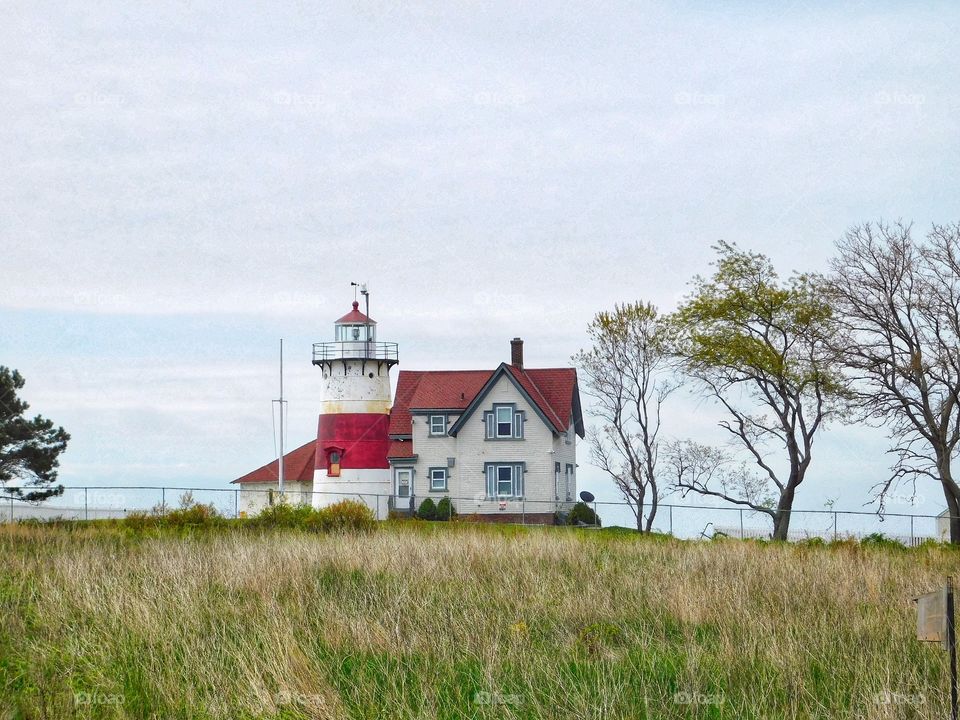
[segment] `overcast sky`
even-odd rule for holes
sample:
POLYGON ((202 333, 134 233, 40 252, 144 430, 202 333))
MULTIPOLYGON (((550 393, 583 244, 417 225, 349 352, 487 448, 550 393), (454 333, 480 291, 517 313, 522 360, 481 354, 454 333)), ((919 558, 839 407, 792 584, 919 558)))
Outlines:
MULTIPOLYGON (((960 219, 958 98, 960 7, 953 3, 723 3, 618 3, 302 2, 287 3, 3 3, 0 13, 0 362, 23 371, 32 407, 66 426, 74 437, 61 466, 66 483, 221 484, 269 460, 278 338, 286 338, 291 447, 315 435, 320 373, 310 365, 310 343, 331 338, 332 321, 350 307, 350 280, 369 280, 382 339, 400 342, 401 369, 490 368, 509 357, 509 337, 524 336, 528 366, 566 365, 583 342, 591 315, 619 300, 650 299, 667 311, 682 297, 692 274, 709 271, 710 246, 721 238, 769 254, 782 272, 824 269, 834 241, 853 223, 878 218, 915 220, 919 227, 960 219)), ((882 433, 831 427, 797 504, 819 508, 829 496, 855 508, 888 465, 882 433)), ((682 400, 667 414, 667 435, 709 434, 718 417, 712 407, 682 400)), ((581 478, 603 487, 581 444, 581 478)), ((920 511, 939 512, 943 498, 930 486, 920 511)))

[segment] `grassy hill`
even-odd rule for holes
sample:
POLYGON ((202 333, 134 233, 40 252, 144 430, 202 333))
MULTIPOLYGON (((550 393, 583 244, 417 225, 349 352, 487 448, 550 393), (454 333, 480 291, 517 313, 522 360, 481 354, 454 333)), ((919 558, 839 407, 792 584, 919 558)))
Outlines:
POLYGON ((846 543, 823 547, 728 541, 695 543, 612 532, 467 526, 460 524, 387 523, 370 535, 314 534, 291 530, 258 532, 229 527, 188 534, 158 530, 137 533, 117 525, 0 527, 0 718, 931 718, 948 716, 946 653, 915 641, 912 598, 960 569, 960 555, 947 548, 868 548, 846 543))

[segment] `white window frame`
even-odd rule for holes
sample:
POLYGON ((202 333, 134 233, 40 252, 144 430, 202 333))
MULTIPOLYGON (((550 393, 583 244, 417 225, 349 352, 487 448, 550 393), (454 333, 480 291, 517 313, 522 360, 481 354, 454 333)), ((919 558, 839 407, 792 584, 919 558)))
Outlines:
POLYGON ((486 484, 487 490, 486 494, 489 499, 517 499, 523 497, 524 487, 525 464, 521 462, 505 462, 501 463, 487 463, 486 468, 486 484), (510 489, 508 493, 501 492, 501 483, 510 482, 510 489), (510 477, 509 481, 501 479, 501 471, 509 471, 510 477))
POLYGON ((496 497, 514 497, 514 468, 510 465, 499 465, 495 467, 496 497), (510 486, 507 492, 502 492, 501 487, 504 482, 510 486), (505 481, 502 477, 503 471, 509 475, 505 481))
POLYGON ((448 488, 448 474, 446 468, 431 468, 429 471, 430 491, 435 492, 445 492, 448 488), (442 486, 438 487, 436 485, 437 475, 439 474, 442 480, 442 486))
POLYGON ((440 414, 433 414, 428 416, 429 436, 443 436, 447 435, 447 416, 440 414), (435 421, 439 421, 440 425, 442 425, 442 429, 435 429, 435 421))
POLYGON ((565 478, 566 500, 570 502, 573 498, 573 488, 575 485, 575 465, 573 464, 567 463, 565 469, 565 478))
POLYGON ((515 420, 512 406, 505 405, 494 407, 495 418, 494 422, 496 438, 510 438, 514 437, 515 420), (501 425, 508 425, 509 429, 507 433, 501 433, 501 425), (505 422, 501 420, 501 413, 505 413, 508 419, 505 422))

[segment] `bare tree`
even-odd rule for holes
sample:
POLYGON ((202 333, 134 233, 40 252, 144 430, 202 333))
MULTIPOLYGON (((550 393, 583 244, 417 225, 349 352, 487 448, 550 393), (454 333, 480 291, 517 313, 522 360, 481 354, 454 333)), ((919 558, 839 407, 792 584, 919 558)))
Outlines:
POLYGON ((672 483, 685 495, 690 491, 701 495, 718 497, 728 501, 763 513, 775 520, 776 496, 771 491, 770 483, 762 476, 750 470, 745 462, 736 463, 730 453, 722 449, 688 440, 672 441, 666 446, 665 462, 670 471, 672 483))
POLYGON ((910 225, 878 223, 852 227, 838 244, 838 255, 832 262, 828 288, 843 329, 838 346, 849 375, 854 398, 864 417, 888 423, 895 461, 890 478, 875 487, 882 509, 886 493, 903 481, 915 487, 917 478, 928 477, 941 485, 949 512, 951 543, 960 544, 960 490, 950 468, 960 442, 960 225, 933 226, 923 242, 913 239, 910 225))
POLYGON ((638 532, 651 531, 661 496, 658 474, 658 451, 662 404, 678 385, 669 372, 659 332, 660 322, 656 308, 652 304, 638 302, 615 306, 614 311, 598 313, 587 329, 593 348, 581 351, 572 359, 581 369, 585 379, 584 392, 594 399, 593 413, 603 424, 589 435, 593 462, 612 478, 634 514, 638 532))
POLYGON ((768 515, 773 522, 773 539, 786 540, 796 493, 811 463, 814 439, 824 423, 842 407, 842 388, 829 341, 833 328, 830 309, 813 277, 795 274, 787 283, 781 282, 768 258, 721 242, 713 278, 695 278, 693 292, 670 319, 673 353, 708 398, 718 402, 727 417, 718 424, 729 434, 732 445, 749 457, 753 473, 744 464, 731 471, 726 455, 689 442, 670 446, 674 483, 681 491, 715 497, 768 515))

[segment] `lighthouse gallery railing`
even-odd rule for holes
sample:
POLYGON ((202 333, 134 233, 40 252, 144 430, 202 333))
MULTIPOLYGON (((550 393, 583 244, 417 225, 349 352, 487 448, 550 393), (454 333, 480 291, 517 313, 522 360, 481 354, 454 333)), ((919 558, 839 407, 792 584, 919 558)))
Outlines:
POLYGON ((313 360, 315 364, 337 360, 348 359, 363 359, 379 361, 398 362, 398 344, 392 342, 332 341, 313 344, 313 360))

